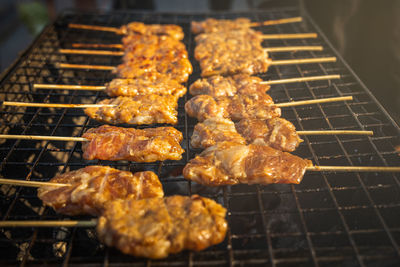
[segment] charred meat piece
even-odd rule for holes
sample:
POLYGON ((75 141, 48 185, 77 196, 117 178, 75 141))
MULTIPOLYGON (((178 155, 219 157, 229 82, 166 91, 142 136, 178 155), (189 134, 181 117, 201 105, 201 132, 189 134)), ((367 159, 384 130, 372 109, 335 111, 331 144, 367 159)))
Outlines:
POLYGON ((224 32, 238 30, 245 30, 249 29, 251 25, 250 26, 251 21, 249 19, 245 18, 239 18, 232 20, 217 19, 211 18, 209 18, 203 21, 193 21, 191 24, 191 29, 194 34, 207 33, 215 32, 219 32, 223 31, 224 32))
POLYGON ((201 95, 201 94, 214 96, 233 96, 237 94, 244 94, 265 93, 270 89, 270 85, 260 83, 264 80, 258 77, 241 74, 237 74, 237 75, 225 77, 220 75, 211 76, 207 78, 198 79, 190 86, 189 90, 190 94, 195 95, 201 95))
POLYGON ((132 96, 153 94, 160 95, 170 95, 178 97, 178 98, 184 96, 186 93, 186 87, 176 81, 171 79, 164 75, 153 73, 155 74, 146 75, 133 79, 113 79, 110 83, 106 84, 106 92, 109 96, 113 97, 118 96, 132 96))
POLYGON ((132 97, 118 97, 101 101, 97 104, 110 104, 117 105, 114 107, 98 107, 85 109, 85 113, 91 118, 103 122, 113 124, 147 124, 162 123, 177 124, 177 98, 174 96, 161 96, 153 94, 149 95, 140 95, 132 97))
POLYGON ((185 249, 199 251, 223 241, 225 237, 227 228, 227 223, 225 219, 226 209, 211 199, 201 197, 196 194, 190 197, 182 196, 173 196, 162 198, 123 201, 119 199, 108 204, 104 213, 99 219, 97 229, 98 235, 100 240, 107 245, 116 247, 124 253, 140 257, 145 257, 155 259, 165 258, 172 253, 177 253, 185 249))
POLYGON ((252 119, 241 120, 240 122, 236 123, 236 128, 239 134, 245 138, 247 143, 251 143, 264 144, 276 149, 290 152, 295 150, 303 140, 299 138, 294 125, 285 119, 276 117, 268 120, 252 119))
POLYGON ((244 138, 237 132, 235 128, 235 124, 229 119, 220 118, 210 118, 203 121, 195 125, 193 134, 191 138, 191 143, 192 147, 197 148, 206 148, 214 145, 219 142, 228 141, 234 142, 240 144, 245 144, 246 142, 244 138))
POLYGON ((268 57, 268 54, 261 45, 261 34, 253 31, 235 31, 233 32, 221 32, 206 34, 202 34, 196 37, 197 44, 195 50, 195 58, 199 61, 201 70, 201 76, 206 77, 214 75, 232 75, 241 73, 250 75, 259 73, 263 73, 267 71, 271 61, 268 57))
POLYGON ((188 179, 204 185, 211 186, 242 184, 270 184, 274 183, 299 184, 302 179, 307 167, 312 165, 311 161, 297 157, 286 152, 279 151, 265 145, 254 144, 246 145, 239 144, 232 142, 222 142, 208 148, 198 155, 187 164, 183 171, 183 176, 188 179))
POLYGON ((121 27, 120 30, 121 34, 128 35, 138 35, 136 34, 145 35, 166 35, 171 37, 177 40, 181 40, 184 38, 184 34, 182 29, 180 26, 171 24, 145 24, 141 22, 132 22, 128 24, 121 27))
POLYGON ((125 160, 139 162, 151 162, 169 160, 180 160, 184 151, 179 144, 183 138, 182 133, 172 127, 164 127, 140 129, 116 127, 114 126, 103 125, 98 128, 89 129, 82 137, 86 138, 90 141, 82 144, 83 155, 84 159, 91 160, 95 159, 115 161, 120 160, 125 160))
POLYGON ((227 96, 214 97, 207 95, 199 95, 192 98, 185 104, 185 109, 189 116, 196 117, 200 122, 208 118, 218 117, 223 118, 229 118, 234 121, 235 121, 247 118, 251 118, 268 119, 281 116, 281 109, 275 106, 271 97, 266 94, 254 94, 252 95, 237 95, 229 97, 227 96))
POLYGON ((149 171, 133 173, 126 171, 121 171, 110 167, 102 166, 90 166, 77 170, 58 175, 50 180, 50 183, 69 184, 63 187, 57 186, 43 186, 38 189, 38 197, 42 200, 44 204, 51 207, 58 213, 69 215, 77 215, 88 214, 98 216, 104 211, 105 204, 113 200, 120 199, 126 200, 130 199, 159 198, 164 196, 162 186, 156 174, 149 171))

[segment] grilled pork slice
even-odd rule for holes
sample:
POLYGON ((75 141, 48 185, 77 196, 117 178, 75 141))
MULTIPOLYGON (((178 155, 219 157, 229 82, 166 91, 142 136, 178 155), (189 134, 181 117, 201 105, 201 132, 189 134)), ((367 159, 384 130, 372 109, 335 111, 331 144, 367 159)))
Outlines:
POLYGON ((164 75, 159 74, 151 75, 146 75, 133 79, 113 79, 110 83, 106 84, 106 92, 109 96, 113 97, 118 96, 132 96, 152 94, 163 95, 172 95, 178 97, 178 98, 184 96, 186 93, 186 87, 176 81, 171 79, 164 75))
POLYGON ((83 157, 88 160, 96 159, 113 161, 124 160, 139 162, 151 162, 169 160, 180 160, 184 151, 179 144, 183 138, 182 133, 172 127, 164 127, 140 129, 116 127, 114 126, 103 125, 98 128, 89 129, 82 137, 89 139, 89 142, 82 143, 83 157))
POLYGON ((69 184, 63 187, 57 186, 43 186, 38 189, 38 197, 42 200, 44 204, 51 207, 58 213, 69 215, 75 215, 88 214, 98 216, 104 211, 105 204, 112 200, 121 199, 125 199, 159 198, 164 196, 162 186, 156 174, 149 171, 133 173, 126 171, 121 171, 110 167, 102 166, 90 166, 77 170, 58 175, 50 180, 50 183, 69 184))
POLYGON ((227 230, 227 223, 225 219, 226 209, 211 199, 201 197, 196 194, 190 197, 182 196, 173 196, 162 198, 158 198, 126 201, 120 200, 113 201, 108 204, 105 211, 98 221, 97 231, 100 240, 108 246, 115 246, 124 253, 140 257, 144 257, 156 259, 167 257, 171 253, 177 253, 185 249, 199 251, 223 241, 227 230))
POLYGON ((132 22, 126 25, 125 25, 120 28, 121 34, 130 35, 138 35, 136 34, 145 35, 166 35, 178 40, 182 40, 184 38, 184 34, 182 29, 180 26, 171 24, 145 24, 141 22, 132 22))
POLYGON ((214 97, 207 95, 199 95, 192 98, 185 104, 185 109, 189 116, 197 118, 200 122, 208 118, 218 117, 223 118, 229 118, 234 121, 250 118, 268 119, 281 116, 281 109, 275 106, 271 97, 266 94, 254 94, 252 95, 237 95, 229 97, 225 96, 214 97))
POLYGON ((108 104, 115 105, 115 107, 97 107, 85 109, 85 113, 91 118, 102 122, 114 124, 120 124, 124 123, 129 124, 147 124, 162 123, 177 124, 177 98, 174 96, 161 96, 154 94, 149 95, 139 95, 132 97, 120 97, 108 99, 99 102, 98 104, 108 104))
POLYGON ((267 92, 270 88, 270 86, 265 84, 260 84, 263 80, 259 77, 251 76, 243 74, 237 74, 237 75, 225 77, 220 75, 217 75, 206 78, 199 79, 192 84, 189 89, 190 94, 195 95, 210 95, 215 97, 218 96, 233 96, 237 94, 255 94, 263 93, 267 92))
POLYGON ((228 141, 234 142, 240 144, 245 144, 246 142, 244 138, 237 132, 235 128, 235 124, 229 119, 220 118, 210 118, 203 121, 195 125, 192 137, 191 138, 191 143, 192 147, 197 148, 206 148, 214 145, 219 142, 228 141))
POLYGON ((209 18, 203 21, 193 21, 191 24, 191 29, 194 34, 206 33, 217 32, 224 32, 238 30, 246 30, 250 28, 250 25, 251 21, 249 19, 245 18, 238 18, 233 20, 215 19, 213 18, 209 18))
POLYGON ((285 119, 276 117, 268 120, 252 119, 241 120, 241 121, 235 124, 237 132, 243 137, 245 138, 247 143, 251 143, 264 144, 276 149, 284 151, 292 152, 298 147, 303 140, 299 137, 293 124, 285 119))
POLYGON ((232 75, 241 73, 250 75, 259 73, 263 73, 267 71, 271 61, 268 57, 268 53, 266 51, 261 45, 261 34, 253 31, 243 31, 221 32, 206 34, 202 34, 196 37, 197 45, 195 49, 195 58, 199 61, 201 70, 201 76, 206 77, 214 75, 232 75))
POLYGON ((164 54, 156 57, 148 58, 137 58, 133 60, 127 61, 117 66, 114 71, 119 78, 125 78, 129 79, 136 78, 144 76, 148 73, 157 73, 162 74, 166 76, 171 79, 175 80, 180 83, 183 83, 187 81, 189 76, 192 72, 192 66, 190 62, 187 58, 183 57, 176 57, 173 55, 164 54))
POLYGON ((308 160, 297 157, 286 152, 279 151, 265 145, 252 144, 248 145, 244 145, 231 142, 222 142, 208 148, 198 155, 187 164, 183 170, 183 176, 188 179, 204 185, 211 186, 242 184, 254 184, 291 183, 296 184, 300 183, 308 166, 312 166, 312 162, 308 160))

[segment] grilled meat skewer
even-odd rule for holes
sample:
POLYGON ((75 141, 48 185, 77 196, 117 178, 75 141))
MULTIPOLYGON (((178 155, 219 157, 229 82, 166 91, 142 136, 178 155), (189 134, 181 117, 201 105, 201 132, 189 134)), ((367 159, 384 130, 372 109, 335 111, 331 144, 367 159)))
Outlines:
POLYGON ((242 183, 247 184, 262 184, 264 185, 274 183, 292 183, 296 184, 300 183, 306 170, 306 168, 312 166, 312 162, 279 150, 277 150, 265 145, 255 144, 245 145, 227 141, 229 142, 222 142, 208 148, 191 160, 185 167, 183 171, 183 176, 188 179, 204 185, 210 186, 231 185, 242 183))
POLYGON ((75 215, 88 214, 96 216, 100 215, 104 210, 105 204, 112 200, 121 199, 125 200, 130 199, 155 198, 163 197, 164 193, 160 182, 156 174, 149 171, 133 173, 126 171, 121 171, 110 167, 102 166, 89 166, 82 169, 77 170, 58 175, 50 180, 50 183, 67 184, 63 187, 56 186, 43 186, 38 189, 38 197, 42 200, 44 204, 51 207, 58 213, 69 215, 75 215))
POLYGON ((177 124, 177 98, 174 96, 161 96, 153 94, 148 95, 139 95, 132 97, 119 97, 100 101, 99 104, 112 104, 117 106, 111 107, 89 108, 85 109, 85 113, 91 118, 102 122, 114 124, 147 124, 162 123, 177 124))
POLYGON ((115 126, 102 125, 102 127, 89 129, 82 137, 90 141, 82 143, 83 158, 89 160, 97 159, 114 161, 121 160, 125 160, 139 162, 151 162, 169 160, 180 160, 184 151, 179 143, 183 140, 182 133, 172 127, 164 127, 140 129, 115 127, 115 126))
POLYGON ((155 259, 165 258, 170 254, 177 253, 185 249, 199 251, 223 241, 225 237, 227 229, 227 223, 225 219, 226 209, 211 199, 205 198, 195 195, 189 197, 176 195, 168 197, 137 200, 118 200, 110 202, 106 207, 105 211, 98 220, 97 231, 99 239, 108 246, 114 246, 124 253, 140 257, 145 257, 155 259))

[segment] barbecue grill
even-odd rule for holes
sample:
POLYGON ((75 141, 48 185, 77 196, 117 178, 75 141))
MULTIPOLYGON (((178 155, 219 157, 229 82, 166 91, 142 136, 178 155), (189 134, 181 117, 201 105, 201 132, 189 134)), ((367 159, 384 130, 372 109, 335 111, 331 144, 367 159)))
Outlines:
MULTIPOLYGON (((400 181, 398 175, 389 173, 307 173, 301 185, 288 185, 250 186, 244 185, 210 188, 192 183, 182 178, 182 168, 199 151, 188 146, 196 121, 186 116, 183 108, 190 95, 179 100, 179 122, 176 128, 185 134, 182 146, 186 151, 182 160, 151 163, 83 161, 80 143, 18 140, 0 140, 0 175, 7 178, 46 181, 57 173, 97 164, 133 171, 152 170, 158 174, 167 195, 177 194, 188 195, 196 193, 214 199, 228 209, 229 230, 224 242, 201 252, 185 252, 155 261, 131 257, 98 243, 94 228, 3 228, 0 233, 0 265, 51 265, 158 266, 287 266, 291 265, 340 266, 392 266, 400 264, 400 181)), ((269 92, 276 102, 353 95, 354 101, 285 108, 282 116, 294 123, 298 130, 333 129, 358 130, 374 130, 375 136, 304 136, 304 141, 294 154, 310 159, 317 165, 400 166, 400 158, 394 148, 399 144, 400 129, 328 41, 307 14, 302 14, 305 21, 301 23, 285 24, 258 28, 265 33, 285 33, 318 32, 318 39, 274 40, 263 41, 266 46, 309 45, 323 45, 324 51, 304 51, 289 53, 271 53, 272 59, 284 59, 337 56, 339 62, 302 65, 272 66, 266 74, 261 75, 264 80, 330 74, 341 74, 341 80, 274 85, 269 92)), ((117 26, 133 21, 149 23, 171 23, 181 25, 185 32, 185 41, 194 69, 187 86, 200 77, 199 67, 193 56, 194 38, 190 31, 190 22, 210 17, 223 18, 249 17, 253 21, 299 16, 299 9, 285 8, 260 12, 244 13, 191 14, 114 12, 105 14, 65 12, 39 36, 2 77, 0 89, 0 100, 27 102, 94 103, 107 96, 100 92, 45 90, 32 89, 33 83, 102 85, 112 79, 112 73, 106 71, 57 69, 57 63, 66 63, 102 65, 118 65, 120 58, 111 56, 65 55, 58 53, 59 48, 71 48, 73 43, 119 43, 121 37, 112 33, 87 31, 67 28, 68 23, 74 23, 117 26)), ((85 130, 100 124, 87 118, 81 110, 40 108, 4 107, 0 112, 1 134, 22 134, 68 136, 80 136, 85 130)), ((36 195, 36 189, 0 185, 0 214, 2 220, 63 220, 71 217, 55 214, 51 209, 43 207, 36 195)), ((89 219, 86 217, 77 217, 73 219, 89 219)))

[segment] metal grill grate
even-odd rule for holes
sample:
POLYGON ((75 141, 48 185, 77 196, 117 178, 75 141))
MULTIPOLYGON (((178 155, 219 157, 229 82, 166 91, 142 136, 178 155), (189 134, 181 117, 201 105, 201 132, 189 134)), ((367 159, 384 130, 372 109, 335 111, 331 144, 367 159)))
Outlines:
MULTIPOLYGON (((77 169, 90 164, 102 164, 133 171, 152 170, 159 174, 167 195, 196 193, 216 200, 228 209, 229 230, 225 242, 201 252, 184 252, 159 261, 133 258, 110 248, 106 248, 97 241, 94 229, 50 228, 0 229, 0 265, 58 265, 151 266, 235 266, 239 265, 266 266, 313 265, 318 266, 339 265, 356 266, 395 265, 400 263, 400 185, 398 176, 386 173, 307 173, 301 185, 239 186, 208 188, 186 181, 181 174, 182 166, 200 150, 191 149, 189 142, 196 120, 186 117, 183 107, 188 95, 179 101, 179 123, 177 127, 184 135, 183 147, 186 151, 183 160, 149 164, 88 161, 82 160, 80 144, 55 142, 0 140, 1 175, 8 178, 46 180, 60 172, 77 169)), ((294 123, 299 130, 327 129, 362 129, 375 131, 374 137, 356 136, 308 136, 295 153, 320 165, 366 165, 399 166, 400 160, 394 149, 399 143, 399 129, 321 33, 318 39, 264 41, 265 46, 308 45, 322 45, 325 50, 318 52, 272 53, 272 59, 286 59, 306 57, 337 56, 340 60, 336 63, 284 66, 272 66, 268 73, 261 75, 264 79, 274 79, 327 74, 340 74, 344 78, 333 81, 320 81, 273 86, 270 93, 276 102, 350 95, 356 99, 352 102, 315 105, 287 108, 283 109, 283 116, 294 123)), ((0 100, 16 101, 76 103, 93 103, 106 96, 101 92, 32 90, 33 83, 102 85, 113 78, 111 73, 103 71, 67 70, 57 69, 55 65, 59 62, 116 65, 119 61, 118 57, 71 55, 67 56, 57 53, 58 48, 70 48, 72 43, 119 43, 121 38, 111 33, 67 29, 67 23, 97 24, 107 26, 119 26, 131 21, 142 21, 146 23, 174 23, 183 26, 186 35, 185 40, 195 70, 188 84, 199 78, 199 67, 193 58, 194 40, 189 30, 191 20, 203 20, 210 16, 222 18, 250 17, 253 21, 298 16, 298 9, 277 9, 263 12, 240 13, 192 14, 128 13, 95 14, 63 13, 53 25, 49 26, 3 78, 0 89, 0 100)), ((69 136, 80 136, 85 130, 99 124, 86 118, 82 110, 4 107, 0 112, 1 134, 31 134, 69 136)), ((2 220, 56 220, 66 218, 43 206, 36 196, 36 189, 1 185, 0 190, 0 212, 2 220)), ((264 33, 321 32, 307 16, 304 23, 287 24, 260 28, 264 33)))

